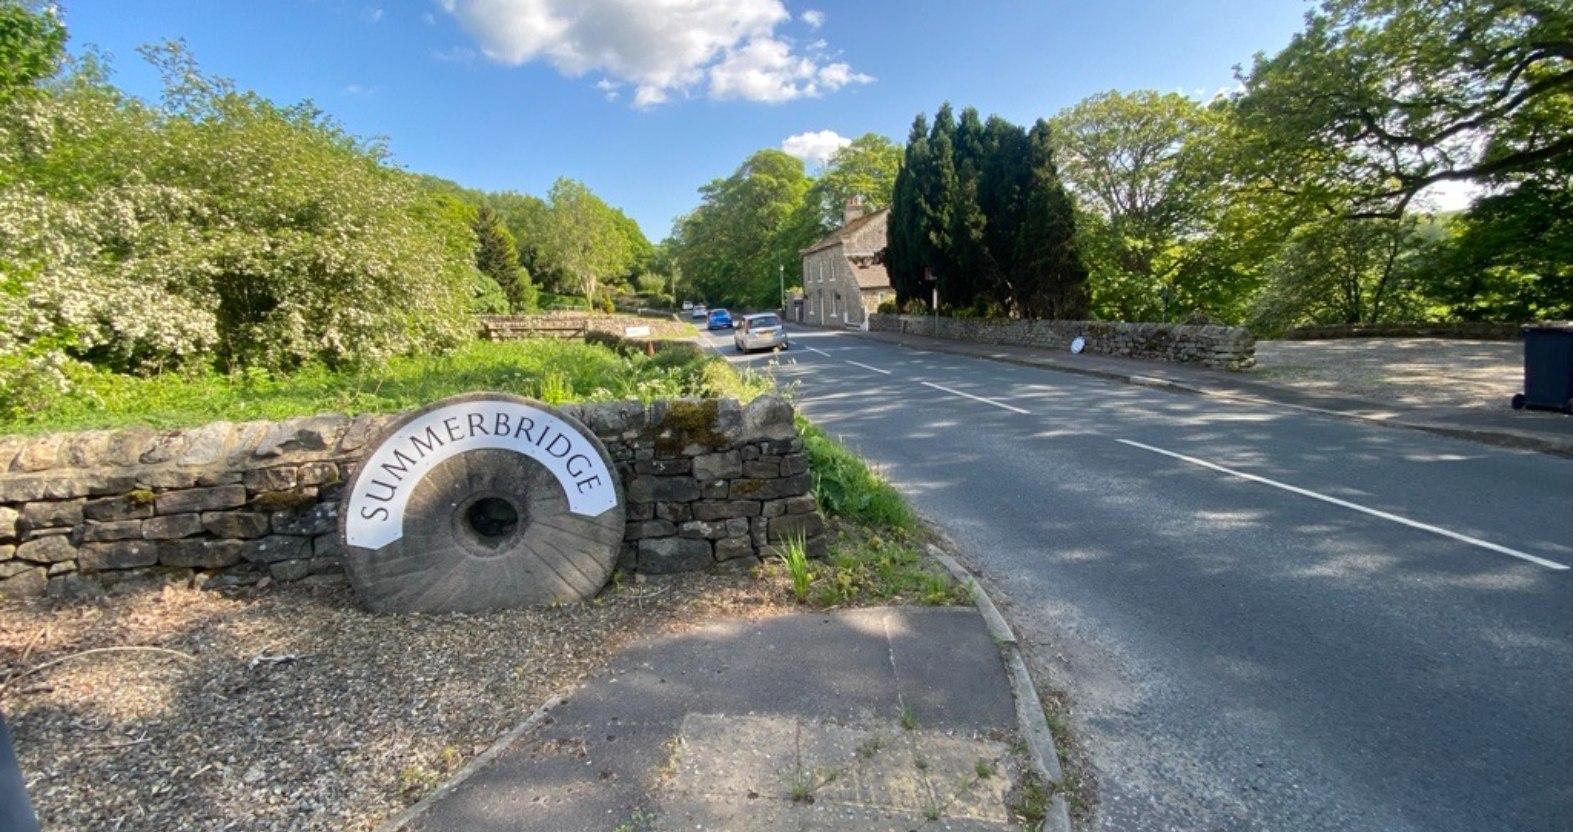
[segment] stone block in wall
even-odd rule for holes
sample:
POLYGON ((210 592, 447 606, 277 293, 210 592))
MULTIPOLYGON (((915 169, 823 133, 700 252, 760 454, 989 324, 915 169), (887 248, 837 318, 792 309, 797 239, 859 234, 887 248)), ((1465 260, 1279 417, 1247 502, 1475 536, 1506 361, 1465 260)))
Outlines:
POLYGON ((809 491, 811 483, 808 473, 774 479, 739 479, 730 483, 729 496, 734 499, 768 500, 804 494, 809 491))
POLYGON ((30 438, 20 450, 11 466, 11 470, 26 473, 43 471, 55 466, 57 458, 64 436, 59 434, 50 434, 30 438))
POLYGON ((326 574, 343 571, 343 564, 339 557, 312 557, 310 558, 280 561, 269 564, 268 569, 270 575, 276 581, 297 581, 312 575, 326 574))
POLYGON ((338 520, 338 505, 334 502, 320 502, 303 509, 275 511, 271 516, 271 528, 274 533, 288 535, 315 535, 327 533, 337 530, 338 520))
POLYGON ((624 538, 627 541, 635 541, 648 538, 669 536, 675 534, 676 528, 674 524, 665 520, 646 520, 626 523, 626 530, 624 538))
POLYGON ((0 544, 0 562, 12 560, 14 557, 16 546, 12 544, 0 544))
POLYGON ((718 539, 714 545, 714 560, 719 561, 727 561, 739 558, 750 557, 755 554, 755 549, 749 534, 718 539))
POLYGON ((197 568, 218 568, 230 566, 240 562, 245 543, 241 541, 189 539, 162 541, 159 545, 159 562, 165 566, 197 568))
POLYGON ((748 461, 743 464, 741 473, 743 477, 755 479, 777 478, 781 472, 781 458, 776 456, 762 456, 755 459, 748 461))
POLYGON ((5 561, 0 561, 0 581, 34 568, 39 568, 37 565, 27 562, 16 560, 9 560, 5 561))
POLYGON ((217 538, 246 539, 260 537, 270 532, 271 522, 269 515, 255 512, 239 511, 226 511, 222 512, 205 512, 201 514, 201 528, 217 538))
POLYGON ((771 518, 768 523, 767 538, 769 543, 802 537, 806 539, 820 535, 826 528, 820 513, 807 513, 784 515, 771 518))
POLYGON ((48 586, 47 570, 41 567, 31 567, 0 580, 0 596, 19 597, 31 597, 44 594, 48 586))
POLYGON ((266 564, 283 560, 305 558, 311 555, 312 538, 303 536, 280 534, 275 534, 245 541, 241 549, 241 557, 249 562, 266 564))
POLYGON ((699 455, 693 458, 692 472, 695 479, 706 481, 729 479, 740 476, 742 469, 740 457, 737 450, 717 453, 699 455))
POLYGON ((131 519, 105 522, 88 522, 81 528, 80 539, 84 542, 102 542, 132 539, 142 539, 142 520, 131 519))
POLYGON ((193 488, 184 490, 163 492, 154 496, 155 513, 162 515, 227 509, 240 507, 246 503, 246 490, 243 486, 228 485, 208 488, 193 488))
POLYGON ((704 500, 724 500, 728 498, 729 494, 729 480, 715 480, 700 483, 700 497, 704 500))
POLYGON ((135 491, 124 495, 88 501, 83 508, 83 515, 86 520, 105 521, 146 518, 154 515, 154 499, 151 492, 135 491))
POLYGON ((145 540, 170 540, 189 537, 202 533, 203 525, 200 514, 190 513, 159 516, 142 521, 142 534, 145 540))
POLYGON ((640 460, 635 463, 634 469, 637 474, 652 474, 664 476, 691 474, 693 463, 692 458, 653 458, 640 460))
POLYGON ((26 541, 18 545, 14 557, 18 559, 41 563, 53 563, 76 559, 78 550, 66 534, 53 534, 48 536, 26 541))
POLYGON ((17 536, 17 522, 20 516, 17 510, 4 506, 0 506, 0 540, 14 540, 17 536))
POLYGON ((299 482, 299 470, 296 466, 287 465, 253 469, 244 472, 242 481, 249 492, 288 491, 296 488, 299 482))
POLYGON ((665 574, 704 569, 713 562, 713 546, 708 540, 674 537, 642 539, 638 545, 637 567, 639 571, 651 574, 665 574))
POLYGON ((85 544, 79 549, 77 563, 81 571, 92 572, 127 569, 154 565, 158 562, 159 548, 157 543, 143 540, 124 540, 115 542, 85 544))
POLYGON ((336 464, 332 462, 311 462, 300 466, 298 473, 298 483, 303 486, 324 486, 336 484, 342 481, 336 464))
POLYGON ((700 497, 700 488, 694 479, 687 477, 662 477, 651 475, 640 475, 628 484, 626 496, 628 500, 636 502, 654 502, 658 501, 681 502, 693 501, 700 497))
POLYGON ((675 523, 682 522, 692 519, 692 512, 690 504, 679 502, 664 502, 655 504, 655 517, 675 523))
POLYGON ((747 518, 737 517, 723 520, 692 520, 679 525, 678 534, 684 537, 715 540, 725 537, 747 535, 749 530, 749 522, 747 518))
POLYGON ((156 469, 145 469, 140 472, 137 478, 140 486, 151 489, 188 489, 197 485, 198 472, 189 469, 169 468, 158 468, 156 469))
POLYGON ((85 498, 76 500, 35 502, 25 505, 21 511, 18 525, 29 530, 74 526, 82 523, 85 498))
POLYGON ((739 434, 750 439, 762 439, 775 440, 788 439, 796 435, 793 419, 793 409, 786 399, 772 395, 764 395, 756 398, 743 408, 741 424, 739 434))
POLYGON ((317 536, 313 538, 311 548, 314 557, 336 557, 343 558, 345 549, 336 532, 317 536))
POLYGON ((815 497, 808 495, 801 495, 772 500, 765 502, 762 507, 763 516, 773 518, 785 515, 801 514, 815 511, 816 507, 815 497))
POLYGON ((348 416, 324 415, 287 420, 271 424, 257 444, 252 453, 255 458, 262 459, 277 457, 287 453, 324 451, 336 445, 344 433, 348 423, 348 416))
POLYGON ((761 503, 753 500, 708 500, 690 504, 694 520, 719 520, 737 517, 747 517, 761 514, 761 503))
POLYGON ((45 498, 47 494, 48 479, 38 476, 0 476, 0 502, 21 503, 45 498))
POLYGON ((780 476, 790 476, 807 472, 809 462, 807 453, 789 453, 781 457, 780 464, 780 476))

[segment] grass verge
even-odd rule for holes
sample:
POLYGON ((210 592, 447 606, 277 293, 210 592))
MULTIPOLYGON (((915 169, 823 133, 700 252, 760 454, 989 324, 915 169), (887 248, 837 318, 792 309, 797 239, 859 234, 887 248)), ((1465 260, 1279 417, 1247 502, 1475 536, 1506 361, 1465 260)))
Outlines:
POLYGON ((403 410, 466 391, 487 390, 536 397, 553 404, 574 401, 699 396, 732 396, 747 400, 770 388, 763 380, 733 373, 722 359, 686 350, 660 350, 654 355, 567 340, 535 339, 511 342, 478 341, 449 354, 394 358, 379 368, 335 370, 313 365, 285 375, 265 371, 169 373, 144 378, 89 370, 72 377, 72 389, 41 408, 0 417, 0 434, 123 427, 127 426, 180 427, 221 420, 279 419, 322 412, 377 413, 403 410))
POLYGON ((829 524, 830 543, 825 558, 811 562, 791 557, 792 546, 783 547, 789 556, 770 566, 788 580, 795 600, 817 607, 851 606, 879 602, 949 605, 970 603, 969 591, 921 554, 927 533, 903 497, 864 461, 823 430, 800 418, 797 424, 807 452, 815 497, 829 524))

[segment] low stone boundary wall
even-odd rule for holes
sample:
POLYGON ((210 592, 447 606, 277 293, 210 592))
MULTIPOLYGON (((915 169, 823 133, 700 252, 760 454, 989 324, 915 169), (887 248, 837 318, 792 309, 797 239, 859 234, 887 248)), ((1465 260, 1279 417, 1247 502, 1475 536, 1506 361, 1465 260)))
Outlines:
MULTIPOLYGON (((368 446, 396 416, 323 415, 276 422, 218 423, 178 431, 143 429, 0 437, 0 595, 88 595, 131 579, 187 579, 212 587, 271 581, 338 582, 344 580, 336 516, 341 492, 368 446)), ((558 409, 586 424, 605 444, 620 473, 626 501, 627 526, 619 567, 627 571, 658 573, 753 566, 773 542, 803 534, 813 552, 825 551, 824 525, 812 495, 808 463, 789 402, 769 395, 744 405, 729 399, 567 404, 558 409)))
POLYGON ((676 321, 669 315, 649 317, 644 316, 592 313, 575 310, 559 310, 527 315, 479 315, 480 333, 486 340, 503 341, 537 337, 578 338, 594 333, 624 336, 627 327, 647 327, 653 337, 694 337, 694 327, 676 321))
POLYGON ((1036 347, 1067 350, 1075 337, 1084 337, 1086 352, 1127 357, 1199 364, 1236 371, 1254 366, 1255 337, 1245 328, 1228 326, 1023 319, 931 317, 930 316, 883 314, 869 315, 869 328, 873 331, 897 332, 979 343, 1036 347))
POLYGON ((1521 325, 1512 323, 1478 322, 1440 323, 1348 324, 1305 326, 1289 328, 1282 337, 1288 340, 1310 340, 1388 337, 1433 338, 1475 340, 1501 340, 1512 341, 1520 339, 1521 325))

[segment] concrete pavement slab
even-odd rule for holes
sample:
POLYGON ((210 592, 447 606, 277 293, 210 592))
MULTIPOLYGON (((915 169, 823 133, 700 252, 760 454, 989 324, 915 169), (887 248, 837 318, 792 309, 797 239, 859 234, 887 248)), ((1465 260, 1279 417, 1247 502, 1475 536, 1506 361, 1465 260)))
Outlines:
POLYGON ((402 829, 453 832, 696 829, 1005 829, 1005 790, 1018 773, 1006 745, 1016 735, 1012 696, 997 648, 974 609, 894 607, 719 621, 686 633, 657 637, 627 650, 487 764, 415 815, 402 829), (814 787, 832 797, 814 802, 794 799, 794 776, 815 776, 806 767, 847 775, 814 787), (991 777, 980 777, 975 767, 992 766, 991 777))

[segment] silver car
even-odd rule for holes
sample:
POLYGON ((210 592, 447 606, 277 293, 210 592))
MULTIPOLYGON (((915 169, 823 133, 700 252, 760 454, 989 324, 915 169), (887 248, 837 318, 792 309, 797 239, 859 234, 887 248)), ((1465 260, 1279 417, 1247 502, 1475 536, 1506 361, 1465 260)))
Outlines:
POLYGON ((759 349, 784 349, 788 347, 787 334, 778 316, 773 313, 759 313, 744 316, 735 324, 734 344, 737 351, 744 352, 759 349))

